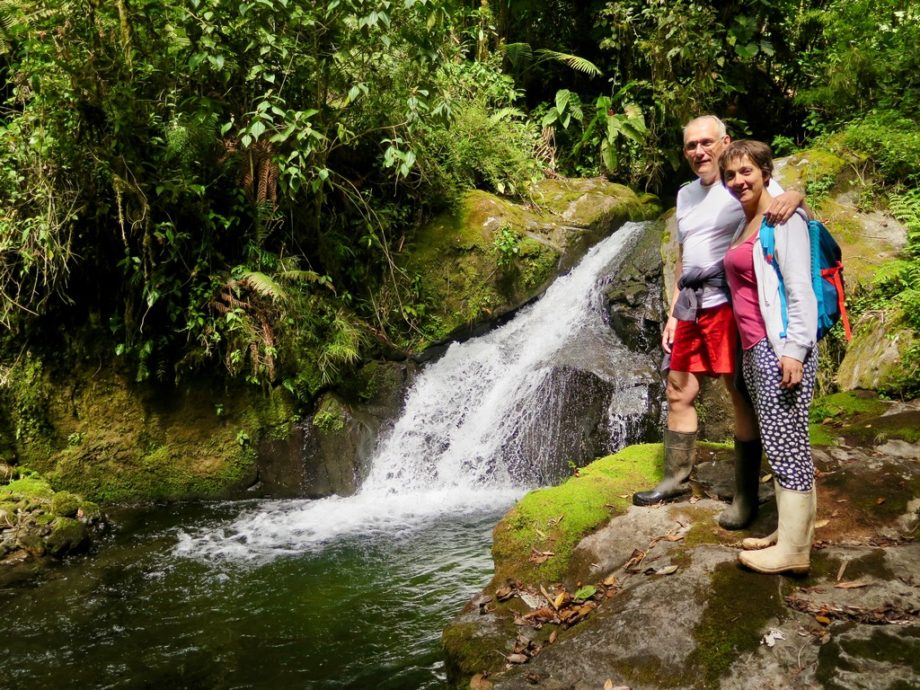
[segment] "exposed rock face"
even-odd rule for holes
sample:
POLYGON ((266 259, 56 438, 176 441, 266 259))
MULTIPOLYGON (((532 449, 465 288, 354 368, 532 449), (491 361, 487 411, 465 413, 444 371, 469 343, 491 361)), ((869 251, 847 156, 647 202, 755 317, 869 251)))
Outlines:
POLYGON ((648 227, 629 256, 625 259, 615 279, 606 291, 611 328, 631 351, 658 355, 660 352, 660 339, 664 309, 662 298, 662 266, 661 245, 665 222, 661 219, 648 227))
POLYGON ((259 484, 252 490, 260 495, 309 497, 315 498, 333 495, 347 496, 355 493, 369 470, 368 463, 379 434, 391 424, 401 411, 405 393, 416 372, 416 364, 408 362, 372 362, 365 365, 355 378, 351 387, 340 393, 326 393, 317 401, 312 415, 304 422, 295 426, 285 439, 265 441, 259 448, 259 484))
MULTIPOLYGON (((913 425, 898 432, 913 440, 877 439, 848 435, 850 426, 874 426, 883 416, 867 422, 863 413, 835 425, 846 433, 834 445, 816 449, 818 508, 811 572, 805 577, 766 576, 747 571, 736 564, 740 538, 771 532, 776 522, 775 506, 768 500, 750 531, 732 533, 721 529, 715 519, 726 504, 715 499, 732 480, 728 449, 707 451, 695 474, 696 499, 653 508, 636 508, 605 498, 614 516, 600 526, 582 538, 574 550, 556 549, 565 562, 551 567, 553 557, 535 566, 531 553, 555 551, 552 542, 538 539, 540 532, 519 530, 527 521, 517 506, 495 531, 496 580, 465 609, 443 636, 452 686, 468 688, 468 677, 478 672, 477 686, 498 690, 602 688, 609 678, 613 685, 634 688, 841 688, 912 687, 920 669, 920 548, 920 448, 913 425), (561 622, 574 611, 558 594, 595 583, 587 615, 570 628, 561 622), (525 651, 514 665, 485 649, 511 654, 516 649, 525 651)), ((553 492, 563 492, 573 506, 579 500, 567 485, 542 491, 541 503, 552 504, 557 526, 578 516, 554 505, 553 492)), ((598 462, 615 477, 622 475, 612 457, 598 462)), ((585 501, 595 501, 589 491, 593 464, 585 469, 585 501)), ((917 413, 911 409, 892 409, 889 419, 917 413)), ((613 489, 628 494, 628 483, 613 489)))

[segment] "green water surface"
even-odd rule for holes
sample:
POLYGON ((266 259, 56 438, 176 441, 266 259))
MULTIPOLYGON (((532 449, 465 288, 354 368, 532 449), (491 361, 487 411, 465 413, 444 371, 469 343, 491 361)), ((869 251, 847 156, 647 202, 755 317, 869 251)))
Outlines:
POLYGON ((231 520, 240 509, 235 503, 169 507, 118 515, 116 532, 92 554, 72 559, 35 580, 0 589, 0 609, 3 619, 0 653, 0 687, 5 689, 58 688, 329 688, 412 690, 444 687, 445 680, 439 642, 441 629, 491 577, 490 532, 505 508, 483 514, 444 517, 388 535, 340 537, 333 543, 259 565, 197 560, 174 555, 178 532, 186 525, 231 520))

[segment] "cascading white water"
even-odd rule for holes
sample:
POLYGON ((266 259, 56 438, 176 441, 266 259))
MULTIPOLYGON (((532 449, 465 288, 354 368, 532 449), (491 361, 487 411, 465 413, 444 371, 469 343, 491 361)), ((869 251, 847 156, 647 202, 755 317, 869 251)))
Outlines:
MULTIPOLYGON (((541 459, 507 456, 521 453, 519 439, 539 429, 541 434, 552 433, 553 419, 543 420, 538 398, 553 394, 547 383, 559 357, 572 357, 578 340, 602 338, 614 348, 618 344, 601 316, 599 278, 638 235, 641 224, 629 223, 590 250, 577 267, 555 281, 539 300, 518 312, 508 323, 483 336, 451 345, 442 358, 426 367, 408 393, 403 414, 378 444, 369 475, 356 496, 315 500, 258 501, 231 524, 179 535, 178 553, 201 557, 261 561, 283 554, 299 552, 344 534, 403 531, 445 512, 461 514, 510 504, 539 476, 520 469, 541 459)), ((623 394, 610 402, 609 431, 622 435, 627 425, 622 410, 643 409, 647 390, 624 385, 623 394)))

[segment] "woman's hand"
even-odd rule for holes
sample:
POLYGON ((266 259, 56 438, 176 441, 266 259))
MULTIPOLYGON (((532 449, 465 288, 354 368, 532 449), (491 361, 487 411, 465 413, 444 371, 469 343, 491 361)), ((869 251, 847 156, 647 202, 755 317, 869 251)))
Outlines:
POLYGON ((784 223, 789 219, 802 204, 805 198, 800 192, 790 190, 773 198, 768 208, 764 213, 764 217, 769 225, 773 226, 784 223))
POLYGON ((803 377, 803 363, 788 356, 783 356, 780 360, 779 365, 782 377, 780 384, 781 388, 789 389, 793 388, 799 384, 803 377))
POLYGON ((671 315, 668 319, 662 335, 661 346, 665 353, 670 354, 677 326, 677 319, 671 315))

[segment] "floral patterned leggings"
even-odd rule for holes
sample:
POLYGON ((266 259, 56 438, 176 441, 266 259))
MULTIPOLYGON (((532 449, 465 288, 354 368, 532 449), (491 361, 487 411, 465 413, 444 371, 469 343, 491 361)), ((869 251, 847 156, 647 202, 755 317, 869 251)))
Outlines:
POLYGON ((818 357, 817 347, 812 349, 803 362, 803 377, 801 383, 793 389, 784 389, 779 386, 782 379, 778 359, 767 337, 743 353, 742 368, 745 382, 749 390, 757 417, 763 444, 769 464, 779 485, 786 489, 798 491, 810 491, 814 483, 814 467, 809 440, 809 409, 815 386, 818 357))

